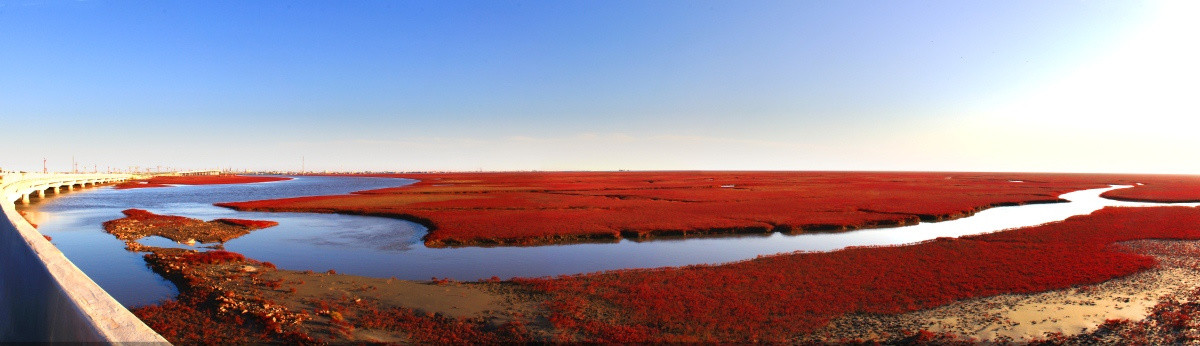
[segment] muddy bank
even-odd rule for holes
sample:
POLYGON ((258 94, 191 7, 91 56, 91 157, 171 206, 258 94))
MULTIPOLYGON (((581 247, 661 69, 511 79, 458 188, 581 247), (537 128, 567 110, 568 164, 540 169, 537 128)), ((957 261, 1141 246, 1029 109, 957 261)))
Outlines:
POLYGON ((276 226, 277 222, 271 221, 232 219, 219 219, 208 221, 177 216, 161 215, 138 209, 127 209, 122 212, 127 217, 106 222, 102 225, 106 231, 119 239, 127 241, 136 241, 147 236, 160 236, 179 243, 211 243, 218 242, 223 243, 246 234, 254 230, 276 226))
POLYGON ((187 250, 144 247, 138 250, 151 252, 145 258, 153 270, 176 284, 181 291, 176 300, 158 305, 133 309, 136 314, 172 342, 433 342, 507 342, 528 341, 532 336, 524 321, 536 314, 536 307, 517 286, 507 283, 462 283, 443 281, 418 282, 335 274, 279 270, 269 263, 247 259, 238 254, 221 251, 197 252, 187 250), (209 330, 237 330, 214 336, 209 330))
POLYGON ((143 210, 131 209, 124 212, 128 217, 106 222, 105 227, 110 233, 126 242, 129 251, 146 253, 145 260, 153 271, 175 284, 180 293, 173 301, 132 309, 136 315, 169 340, 176 343, 343 342, 420 342, 424 343, 517 342, 547 339, 536 331, 539 304, 535 294, 517 285, 498 281, 464 283, 442 280, 420 282, 336 274, 333 270, 325 272, 279 270, 273 263, 246 258, 241 254, 219 250, 201 251, 140 245, 136 240, 156 234, 176 241, 224 242, 275 223, 267 221, 225 219, 206 221, 176 216, 154 214, 143 210))

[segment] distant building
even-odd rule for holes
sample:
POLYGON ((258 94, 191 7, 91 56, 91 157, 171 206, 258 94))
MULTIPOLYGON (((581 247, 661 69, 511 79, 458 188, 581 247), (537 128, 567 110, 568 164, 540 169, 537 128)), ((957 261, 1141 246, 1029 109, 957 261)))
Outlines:
POLYGON ((183 171, 177 172, 177 175, 184 176, 194 176, 215 175, 219 175, 223 172, 219 170, 198 170, 194 171, 183 171))

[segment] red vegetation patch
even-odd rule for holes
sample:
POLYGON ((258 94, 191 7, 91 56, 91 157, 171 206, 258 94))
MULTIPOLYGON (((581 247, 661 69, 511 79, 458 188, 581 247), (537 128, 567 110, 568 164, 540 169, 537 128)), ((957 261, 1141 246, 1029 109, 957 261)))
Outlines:
POLYGON ((216 264, 228 262, 234 262, 245 261, 245 257, 238 253, 220 250, 210 250, 212 251, 187 253, 179 256, 178 261, 186 263, 195 263, 216 264))
POLYGON ((184 242, 197 241, 208 243, 215 242, 225 242, 246 234, 253 230, 275 226, 278 222, 268 221, 233 219, 219 219, 209 222, 180 216, 162 215, 139 209, 128 209, 123 211, 125 218, 108 221, 102 224, 106 231, 119 239, 129 241, 135 241, 147 236, 161 236, 177 242, 184 242))
POLYGON ((171 300, 157 305, 148 306, 131 309, 131 311, 150 327, 172 343, 240 344, 260 343, 270 339, 269 334, 264 331, 251 329, 244 325, 244 320, 231 323, 221 316, 214 314, 203 307, 198 308, 194 305, 171 300))
POLYGON ((213 176, 156 176, 146 180, 139 180, 122 183, 115 186, 116 189, 143 188, 169 187, 171 185, 204 185, 227 184, 241 184, 289 180, 292 178, 259 176, 223 175, 215 175, 213 176))
POLYGON ((222 218, 222 219, 213 220, 217 222, 221 222, 237 226, 248 227, 246 228, 257 229, 266 228, 276 226, 279 224, 278 222, 265 220, 254 220, 238 219, 222 218))
POLYGON ((1200 202, 1200 177, 1196 176, 1164 175, 1166 176, 1151 176, 1146 178, 1143 185, 1104 192, 1101 196, 1110 199, 1126 201, 1149 202, 1182 203, 1189 203, 1200 202))
POLYGON ((958 300, 1007 293, 1031 293, 1105 281, 1155 266, 1154 258, 1122 251, 1112 243, 1140 239, 1200 239, 1200 209, 1181 207, 1152 208, 1105 208, 1092 214, 1045 225, 957 239, 943 238, 908 246, 847 249, 828 253, 799 253, 766 257, 737 263, 648 270, 629 270, 556 278, 514 280, 550 294, 550 319, 564 341, 785 341, 825 325, 830 319, 850 313, 895 314, 934 307, 958 300))
POLYGON ((138 209, 126 209, 121 212, 126 216, 124 219, 111 220, 105 223, 106 230, 111 225, 123 220, 127 222, 135 222, 140 226, 148 228, 171 227, 186 227, 204 223, 203 221, 180 216, 164 215, 155 214, 146 210, 138 209))
POLYGON ((1066 192, 1153 179, 1142 176, 990 173, 745 172, 554 172, 550 173, 470 173, 393 175, 422 180, 411 186, 358 192, 350 195, 310 197, 216 204, 238 210, 320 212, 376 215, 398 217, 422 223, 431 229, 425 240, 427 246, 506 244, 524 245, 606 239, 696 235, 700 234, 833 231, 906 224, 963 217, 993 206, 1061 202, 1057 196, 1066 192))
POLYGON ((162 248, 149 248, 153 251, 145 256, 148 265, 156 272, 176 284, 180 292, 177 300, 165 302, 157 306, 150 306, 132 309, 135 314, 172 343, 257 343, 266 342, 311 343, 316 342, 301 329, 300 325, 311 317, 302 312, 294 312, 279 304, 231 287, 279 286, 278 282, 266 282, 260 279, 258 271, 245 271, 240 268, 261 264, 238 253, 216 250, 207 252, 162 248))

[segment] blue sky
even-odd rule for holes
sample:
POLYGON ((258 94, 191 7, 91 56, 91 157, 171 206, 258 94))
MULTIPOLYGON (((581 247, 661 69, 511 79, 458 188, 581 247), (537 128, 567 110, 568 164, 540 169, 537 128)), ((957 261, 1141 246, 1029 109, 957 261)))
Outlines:
POLYGON ((0 1, 0 116, 11 147, 0 159, 2 169, 39 170, 44 156, 52 170, 69 170, 72 155, 84 166, 268 169, 299 169, 302 158, 312 170, 601 170, 632 169, 947 170, 1200 173, 1200 142, 1187 130, 1198 114, 1194 47, 1196 6, 1183 2, 1048 1, 418 1, 291 2, 279 1, 0 1))

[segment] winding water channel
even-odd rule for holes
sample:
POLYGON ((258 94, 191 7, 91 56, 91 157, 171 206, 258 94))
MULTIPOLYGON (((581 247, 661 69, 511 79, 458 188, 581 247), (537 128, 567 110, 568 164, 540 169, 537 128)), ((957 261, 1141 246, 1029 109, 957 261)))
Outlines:
MULTIPOLYGON (((155 213, 205 219, 236 218, 278 221, 280 226, 259 230, 225 243, 225 248, 254 259, 273 262, 282 269, 324 271, 333 269, 340 273, 419 280, 441 277, 467 280, 572 274, 627 268, 645 268, 728 262, 791 251, 827 251, 851 246, 904 244, 942 237, 953 237, 1042 224, 1092 212, 1106 206, 1159 206, 1167 204, 1124 202, 1100 198, 1099 193, 1119 187, 1075 191, 1061 196, 1072 202, 992 208, 963 219, 893 228, 789 236, 781 234, 657 240, 651 241, 516 247, 425 248, 420 238, 427 232, 420 224, 389 218, 330 214, 239 212, 215 206, 211 203, 334 194, 411 184, 414 180, 389 178, 305 177, 279 182, 233 185, 179 186, 167 188, 116 190, 109 187, 55 197, 23 209, 73 262, 124 305, 140 306, 175 297, 175 286, 149 270, 141 254, 125 251, 123 242, 104 232, 102 222, 123 217, 120 211, 130 208, 145 209, 155 213)), ((144 245, 186 247, 162 238, 141 240, 144 245)), ((1198 206, 1198 203, 1169 205, 1198 206)))

